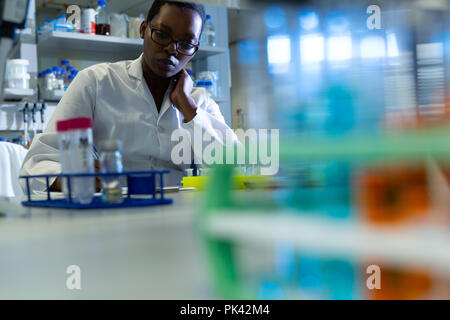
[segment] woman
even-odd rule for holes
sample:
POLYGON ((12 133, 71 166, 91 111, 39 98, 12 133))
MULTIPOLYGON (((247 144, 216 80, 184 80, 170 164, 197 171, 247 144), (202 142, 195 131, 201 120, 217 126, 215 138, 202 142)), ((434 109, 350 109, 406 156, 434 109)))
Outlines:
MULTIPOLYGON (((229 135, 231 130, 226 124, 217 104, 209 97, 203 89, 194 89, 192 80, 183 68, 193 58, 199 47, 199 41, 205 20, 205 11, 202 5, 170 1, 155 1, 149 11, 147 19, 140 26, 141 36, 144 40, 143 53, 137 60, 98 64, 83 70, 76 77, 59 103, 44 133, 36 136, 31 146, 21 171, 21 175, 57 174, 61 172, 57 142, 56 121, 76 117, 91 117, 94 121, 94 145, 98 145, 104 140, 114 139, 122 141, 124 171, 169 169, 172 173, 165 178, 165 185, 176 185, 181 181, 183 170, 191 164, 175 165, 171 160, 171 151, 178 141, 170 141, 173 130, 184 129, 193 137, 194 129, 205 131, 215 140, 222 142, 221 137, 229 135)), ((45 190, 45 179, 32 179, 29 184, 32 190, 45 190)), ((61 190, 60 179, 53 178, 50 182, 52 192, 61 190)), ((233 141, 237 141, 236 136, 232 133, 233 141)))

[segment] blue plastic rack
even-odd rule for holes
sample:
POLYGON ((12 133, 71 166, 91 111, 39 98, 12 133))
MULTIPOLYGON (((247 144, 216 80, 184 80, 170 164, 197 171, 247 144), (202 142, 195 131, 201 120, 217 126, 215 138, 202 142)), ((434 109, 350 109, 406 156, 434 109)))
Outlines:
POLYGON ((163 175, 171 172, 168 170, 162 170, 160 171, 139 171, 116 173, 94 173, 72 174, 36 175, 22 176, 18 177, 21 179, 26 179, 27 194, 28 200, 21 203, 25 206, 42 207, 77 209, 99 209, 112 208, 135 207, 169 204, 173 203, 173 199, 164 198, 163 181, 163 175), (72 193, 70 179, 78 177, 119 177, 124 175, 127 181, 128 193, 123 199, 123 203, 108 203, 103 201, 101 196, 95 196, 90 204, 83 204, 75 203, 72 199, 72 193), (49 179, 54 177, 67 178, 68 192, 68 199, 51 199, 49 179), (32 200, 30 190, 29 179, 34 178, 46 178, 47 199, 43 200, 32 200), (156 180, 159 177, 160 186, 159 195, 157 198, 156 180), (150 196, 147 198, 135 198, 132 196, 150 196))

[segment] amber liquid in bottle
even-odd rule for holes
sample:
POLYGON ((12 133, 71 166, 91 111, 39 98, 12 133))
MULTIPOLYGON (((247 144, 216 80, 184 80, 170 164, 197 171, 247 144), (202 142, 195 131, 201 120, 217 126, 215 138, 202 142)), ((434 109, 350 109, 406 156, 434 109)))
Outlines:
POLYGON ((110 24, 96 24, 95 30, 97 35, 105 35, 109 36, 110 34, 110 24))

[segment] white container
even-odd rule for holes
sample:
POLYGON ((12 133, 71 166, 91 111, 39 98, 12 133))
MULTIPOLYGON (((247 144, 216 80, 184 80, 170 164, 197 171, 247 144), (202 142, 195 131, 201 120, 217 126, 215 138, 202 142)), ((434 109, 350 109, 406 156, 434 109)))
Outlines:
POLYGON ((141 14, 140 17, 134 17, 129 19, 128 30, 128 38, 136 39, 140 39, 140 26, 141 24, 145 19, 144 15, 141 14))
POLYGON ((84 33, 96 34, 95 33, 95 17, 96 13, 95 9, 91 8, 87 9, 82 10, 81 24, 81 28, 84 33))
MULTIPOLYGON (((69 129, 67 120, 57 121, 58 142, 59 152, 59 158, 61 166, 61 171, 63 174, 67 174, 71 173, 71 155, 70 153, 72 140, 71 133, 69 129)), ((63 178, 61 182, 62 186, 62 190, 65 195, 66 199, 69 200, 68 185, 67 178, 63 178)))
POLYGON ((24 75, 17 77, 8 77, 7 80, 7 87, 13 89, 29 89, 30 75, 28 74, 24 74, 24 75))
POLYGON ((25 59, 13 59, 7 61, 7 72, 6 72, 8 79, 9 77, 14 78, 22 76, 29 73, 28 72, 29 61, 25 59))
POLYGON ((125 14, 118 14, 114 13, 110 15, 111 21, 111 27, 110 25, 111 32, 111 36, 121 37, 125 38, 127 37, 128 21, 128 16, 125 14))
MULTIPOLYGON (((94 158, 92 150, 93 148, 93 135, 92 131, 93 123, 91 118, 74 118, 68 120, 68 125, 71 135, 72 144, 70 148, 70 166, 72 173, 94 173, 94 158)), ((95 177, 76 177, 71 179, 71 184, 72 200, 76 203, 87 204, 91 203, 95 192, 95 177)))

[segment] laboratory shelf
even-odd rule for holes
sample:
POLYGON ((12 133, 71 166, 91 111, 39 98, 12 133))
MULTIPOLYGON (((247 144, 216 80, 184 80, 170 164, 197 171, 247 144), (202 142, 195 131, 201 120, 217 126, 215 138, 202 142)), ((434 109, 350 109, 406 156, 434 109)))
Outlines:
POLYGON ((374 262, 385 263, 391 266, 417 266, 426 268, 437 274, 450 278, 450 233, 447 225, 402 224, 401 226, 374 226, 360 221, 332 219, 325 217, 316 217, 289 210, 273 212, 248 211, 244 213, 221 209, 214 211, 205 223, 204 230, 214 238, 230 241, 235 243, 244 242, 270 246, 281 244, 292 245, 298 249, 315 251, 325 255, 346 257, 366 263, 374 262))
MULTIPOLYGON (((39 54, 51 56, 54 55, 80 59, 92 59, 94 53, 103 60, 107 59, 118 60, 125 60, 136 59, 142 52, 143 40, 117 37, 88 34, 63 32, 57 31, 53 31, 39 36, 38 43, 39 54)), ((214 55, 227 52, 227 49, 223 47, 218 47, 202 46, 196 55, 195 59, 202 59, 214 55)))
POLYGON ((6 100, 20 100, 27 97, 33 96, 36 92, 32 89, 25 89, 9 88, 5 88, 3 92, 3 99, 6 100))
POLYGON ((350 160, 374 162, 380 161, 395 160, 421 161, 426 157, 431 156, 438 159, 446 159, 450 158, 450 145, 447 140, 450 134, 450 126, 394 132, 378 133, 354 133, 338 136, 312 137, 303 137, 292 135, 285 135, 280 137, 280 160, 288 162, 302 160, 350 160))

